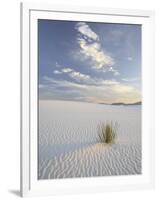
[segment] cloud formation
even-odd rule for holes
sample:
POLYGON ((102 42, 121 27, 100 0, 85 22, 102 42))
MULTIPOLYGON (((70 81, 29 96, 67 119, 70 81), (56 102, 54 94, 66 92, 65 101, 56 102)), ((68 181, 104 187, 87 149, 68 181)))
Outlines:
POLYGON ((68 75, 69 77, 73 79, 73 81, 80 82, 78 83, 86 84, 90 85, 90 84, 94 85, 109 84, 107 85, 118 83, 117 81, 113 80, 106 80, 94 77, 94 78, 87 74, 82 73, 71 68, 63 68, 60 70, 54 70, 54 73, 57 74, 64 74, 64 73, 68 75))
POLYGON ((74 71, 70 68, 63 68, 61 71, 65 73, 68 73, 74 71))
POLYGON ((140 81, 140 78, 138 77, 134 77, 136 78, 122 78, 121 80, 125 82, 133 82, 140 81))
POLYGON ((71 77, 76 80, 79 81, 86 81, 90 79, 90 76, 88 75, 83 74, 79 72, 74 71, 70 73, 70 77, 71 77))
POLYGON ((56 74, 61 74, 62 72, 58 70, 54 70, 53 73, 56 74))
MULTIPOLYGON (((56 80, 56 79, 45 76, 44 79, 44 84, 47 88, 47 92, 48 90, 52 96, 50 97, 54 98, 54 94, 58 99, 58 95, 65 94, 65 99, 71 100, 73 99, 75 100, 90 101, 88 102, 103 103, 121 102, 128 103, 133 103, 141 100, 141 94, 139 90, 132 86, 130 86, 125 84, 121 84, 121 83, 114 80, 93 79, 89 79, 89 77, 87 81, 82 77, 82 79, 78 73, 78 78, 80 77, 81 78, 81 82, 74 82, 66 80, 59 80, 61 79, 56 80), (90 80, 93 81, 92 84, 88 84, 90 80), (61 92, 58 91, 60 90, 61 92), (68 90, 68 95, 67 93, 68 90)), ((44 88, 41 88, 41 95, 42 93, 42 89, 44 88)), ((45 90, 46 92, 46 87, 45 90)))
POLYGON ((80 22, 76 24, 76 28, 78 31, 80 33, 85 36, 85 38, 91 39, 94 40, 99 40, 99 38, 97 34, 93 31, 91 29, 85 22, 80 22))
MULTIPOLYGON (((114 59, 107 53, 102 49, 100 42, 99 37, 87 24, 83 22, 80 22, 76 24, 76 30, 81 34, 78 34, 77 41, 80 47, 80 52, 84 57, 85 59, 89 60, 92 66, 92 68, 97 69, 95 70, 110 71, 109 68, 113 69, 113 67, 115 63, 114 59)), ((110 70, 117 75, 117 70, 110 70)), ((118 74, 119 76, 119 73, 118 74)))
POLYGON ((104 103, 122 102, 127 103, 132 103, 137 101, 141 101, 141 58, 140 41, 141 27, 135 25, 98 23, 88 22, 78 22, 72 21, 62 22, 56 21, 44 22, 39 27, 39 41, 40 45, 39 52, 39 97, 45 99, 74 100, 91 102, 104 103))

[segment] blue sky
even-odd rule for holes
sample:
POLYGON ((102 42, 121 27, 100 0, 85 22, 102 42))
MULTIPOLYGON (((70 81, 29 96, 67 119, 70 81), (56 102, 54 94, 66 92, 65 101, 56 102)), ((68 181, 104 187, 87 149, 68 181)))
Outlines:
POLYGON ((38 45, 39 57, 38 61, 39 65, 39 98, 42 99, 63 100, 80 101, 99 103, 111 103, 118 102, 131 103, 141 101, 141 25, 118 24, 87 22, 66 21, 44 20, 38 20, 38 45))

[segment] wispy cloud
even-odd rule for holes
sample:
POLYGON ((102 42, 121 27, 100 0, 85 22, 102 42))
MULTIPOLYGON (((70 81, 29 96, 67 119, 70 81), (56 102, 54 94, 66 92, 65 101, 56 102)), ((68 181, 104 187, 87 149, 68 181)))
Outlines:
POLYGON ((87 75, 80 72, 73 70, 75 69, 69 68, 63 68, 60 70, 54 70, 53 73, 56 74, 64 74, 65 73, 66 74, 73 79, 80 82, 86 81, 90 81, 91 79, 90 75, 87 75))
POLYGON ((139 79, 141 72, 141 27, 138 25, 114 24, 86 22, 79 22, 71 21, 66 23, 64 22, 60 22, 56 21, 50 21, 50 23, 43 21, 39 25, 39 41, 41 47, 39 53, 40 58, 39 61, 39 94, 45 98, 55 99, 76 100, 95 102, 104 102, 108 103, 117 102, 125 102, 129 103, 141 100, 141 78, 139 79))
MULTIPOLYGON (((69 73, 73 71, 73 69, 69 68, 63 68, 59 70, 54 70, 53 73, 56 74, 69 73)), ((60 65, 60 67, 61 67, 61 66, 60 65)))
POLYGON ((136 88, 130 85, 124 84, 121 83, 115 80, 111 80, 95 79, 88 77, 86 79, 78 73, 74 73, 79 75, 75 75, 75 79, 81 80, 83 82, 76 82, 65 80, 56 80, 56 79, 45 76, 43 82, 43 83, 48 89, 48 90, 53 97, 56 98, 60 95, 64 93, 65 93, 65 99, 75 100, 79 99, 83 101, 87 101, 99 103, 105 103, 120 102, 131 103, 136 102, 141 100, 141 92, 136 88), (92 84, 89 84, 89 81, 92 81, 92 84), (70 92, 67 94, 66 90, 70 92), (70 94, 72 94, 71 98, 70 94))
POLYGON ((56 74, 61 74, 62 72, 58 70, 54 70, 53 73, 56 74))
POLYGON ((85 36, 85 38, 95 40, 99 40, 99 38, 97 34, 93 31, 91 29, 85 22, 81 22, 77 23, 75 28, 79 31, 78 32, 85 36))
POLYGON ((133 59, 133 58, 129 56, 130 57, 127 57, 128 62, 129 61, 132 61, 133 59))
POLYGON ((134 77, 136 78, 122 78, 121 80, 125 82, 133 82, 140 81, 140 78, 138 77, 134 77))
POLYGON ((61 72, 68 73, 73 71, 73 69, 69 68, 63 68, 61 71, 61 72))
POLYGON ((109 71, 113 72, 114 76, 119 76, 121 74, 117 71, 119 70, 117 70, 112 67, 111 68, 110 66, 109 71))
POLYGON ((112 57, 102 51, 100 43, 95 42, 90 44, 83 38, 78 38, 78 43, 81 49, 80 53, 81 52, 84 55, 86 59, 90 59, 93 65, 93 68, 98 70, 107 69, 112 66, 114 65, 114 61, 112 57))
MULTIPOLYGON (((90 84, 94 85, 109 84, 107 85, 118 83, 117 81, 113 80, 106 80, 99 78, 95 77, 91 77, 90 75, 82 73, 78 71, 76 71, 72 68, 62 68, 60 71, 56 70, 54 70, 54 73, 57 74, 64 74, 64 73, 74 81, 78 82, 82 84, 86 84, 90 85, 90 84)), ((111 71, 111 68, 110 69, 111 71)), ((115 74, 115 71, 114 72, 115 74)))
POLYGON ((106 71, 111 71, 115 74, 113 75, 119 75, 119 72, 116 70, 115 69, 113 70, 114 67, 115 61, 111 55, 109 53, 102 49, 100 42, 99 36, 85 23, 84 22, 80 23, 77 23, 76 28, 79 33, 77 37, 77 41, 80 47, 80 52, 84 57, 86 60, 90 61, 91 67, 97 70, 106 71), (112 70, 110 70, 111 68, 112 70))
POLYGON ((70 73, 69 76, 78 81, 86 81, 91 79, 89 75, 86 75, 79 72, 74 71, 70 73))
POLYGON ((91 85, 97 86, 108 85, 106 86, 112 85, 119 84, 119 82, 115 80, 107 80, 95 77, 90 77, 92 76, 88 75, 78 72, 74 71, 68 75, 70 76, 73 80, 75 80, 81 84, 84 84, 89 86, 91 85))
POLYGON ((81 88, 86 88, 86 86, 78 83, 70 82, 72 81, 62 80, 57 80, 53 78, 46 76, 44 78, 44 84, 49 87, 53 88, 57 88, 61 87, 73 89, 76 88, 76 89, 81 88))

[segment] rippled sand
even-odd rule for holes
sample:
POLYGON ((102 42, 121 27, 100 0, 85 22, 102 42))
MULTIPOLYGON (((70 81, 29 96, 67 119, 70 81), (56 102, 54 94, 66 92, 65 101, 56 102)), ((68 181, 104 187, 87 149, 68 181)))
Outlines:
POLYGON ((65 101, 40 101, 39 104, 39 179, 69 178, 78 177, 106 176, 123 175, 141 174, 141 106, 112 106, 99 104, 65 101), (107 145, 99 142, 97 131, 97 126, 99 122, 110 121, 108 120, 118 121, 119 125, 116 143, 112 145, 107 145))

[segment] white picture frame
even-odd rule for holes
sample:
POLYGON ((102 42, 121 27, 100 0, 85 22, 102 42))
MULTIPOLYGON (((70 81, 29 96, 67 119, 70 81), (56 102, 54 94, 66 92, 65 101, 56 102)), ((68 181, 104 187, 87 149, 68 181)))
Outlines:
POLYGON ((142 189, 154 187, 154 169, 155 139, 154 120, 154 11, 132 10, 113 9, 90 7, 72 7, 65 5, 61 6, 55 5, 42 4, 22 3, 21 6, 21 196, 38 196, 60 194, 85 193, 96 192, 142 189), (85 21, 108 22, 123 23, 138 24, 142 24, 142 85, 143 89, 142 136, 143 134, 142 143, 142 159, 143 171, 140 176, 127 176, 103 177, 80 179, 46 180, 38 180, 37 175, 37 111, 37 41, 37 19, 46 19, 73 20, 77 21, 81 20, 85 21))

